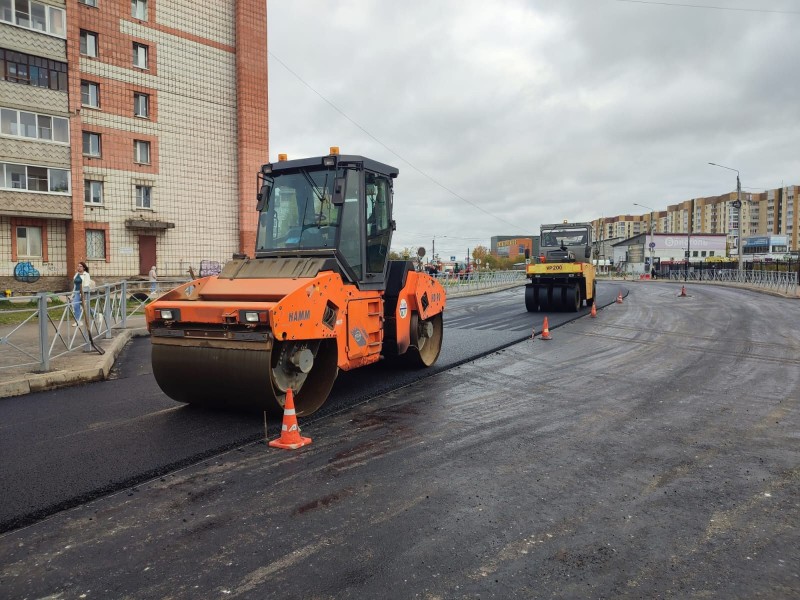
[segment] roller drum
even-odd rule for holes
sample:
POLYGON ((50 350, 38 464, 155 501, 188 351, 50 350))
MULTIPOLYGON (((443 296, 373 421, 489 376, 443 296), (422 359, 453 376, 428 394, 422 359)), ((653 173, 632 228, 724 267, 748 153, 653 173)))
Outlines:
MULTIPOLYGON (((152 348, 152 368, 158 385, 169 397, 180 402, 217 409, 240 409, 265 411, 272 417, 282 416, 288 378, 285 361, 280 359, 293 342, 276 343, 272 350, 231 348, 162 344, 154 342, 152 348)), ((328 396, 338 373, 335 344, 328 342, 321 343, 308 374, 301 374, 299 382, 292 386, 297 414, 301 416, 313 413, 324 403, 328 396)), ((291 373, 296 382, 298 373, 291 373)))

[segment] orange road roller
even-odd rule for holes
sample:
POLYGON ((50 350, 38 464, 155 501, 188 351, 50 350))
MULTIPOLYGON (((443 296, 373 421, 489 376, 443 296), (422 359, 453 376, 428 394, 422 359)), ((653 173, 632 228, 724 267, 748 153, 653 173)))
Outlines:
POLYGON ((326 401, 339 371, 371 365, 383 357, 424 367, 432 366, 440 354, 443 336, 444 289, 432 276, 416 271, 411 261, 388 260, 395 222, 392 218, 393 184, 399 170, 359 155, 340 155, 335 147, 328 156, 290 160, 280 154, 278 162, 261 166, 257 202, 259 216, 254 257, 235 255, 216 276, 200 278, 173 289, 146 307, 146 318, 152 344, 152 367, 158 386, 174 400, 214 408, 261 409, 276 416, 282 412, 286 391, 292 389, 297 415, 310 415, 326 401))

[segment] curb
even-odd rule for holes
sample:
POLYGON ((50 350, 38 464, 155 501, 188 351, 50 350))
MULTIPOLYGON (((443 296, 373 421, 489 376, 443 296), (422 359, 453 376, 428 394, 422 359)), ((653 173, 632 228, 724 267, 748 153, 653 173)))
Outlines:
POLYGON ((113 367, 117 357, 128 342, 134 337, 148 336, 147 328, 124 329, 113 338, 108 346, 104 348, 104 355, 98 355, 96 366, 77 370, 56 370, 44 373, 31 373, 0 383, 0 398, 5 398, 61 388, 78 384, 105 380, 113 367))

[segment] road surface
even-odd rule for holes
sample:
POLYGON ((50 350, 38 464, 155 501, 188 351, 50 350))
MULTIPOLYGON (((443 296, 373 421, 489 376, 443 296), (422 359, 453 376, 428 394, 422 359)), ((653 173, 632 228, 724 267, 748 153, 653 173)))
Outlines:
MULTIPOLYGON (((644 597, 795 598, 800 594, 800 406, 800 326, 796 301, 720 287, 691 286, 688 298, 678 298, 676 286, 656 282, 632 286, 627 300, 553 330, 553 341, 525 341, 302 424, 314 444, 294 453, 268 449, 258 440, 54 516, 0 537, 0 584, 10 597, 130 597, 431 598, 644 597)), ((158 424, 165 445, 181 446, 167 423, 158 424)))

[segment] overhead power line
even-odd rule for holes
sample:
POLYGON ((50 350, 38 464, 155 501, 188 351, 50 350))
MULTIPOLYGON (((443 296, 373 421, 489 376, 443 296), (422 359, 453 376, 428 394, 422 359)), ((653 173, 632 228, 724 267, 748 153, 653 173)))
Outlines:
POLYGON ((397 152, 385 144, 378 138, 352 118, 307 82, 303 78, 272 52, 268 50, 268 55, 281 65, 299 81, 323 100, 327 104, 364 133, 414 170, 445 191, 476 209, 492 217, 505 224, 516 228, 518 226, 503 219, 462 196, 446 186, 427 173, 416 166, 397 152))
POLYGON ((749 8, 729 7, 709 5, 705 5, 678 3, 649 0, 615 0, 619 2, 635 3, 639 4, 656 5, 684 8, 702 9, 761 13, 784 14, 791 14, 800 15, 800 11, 795 11, 749 8))

